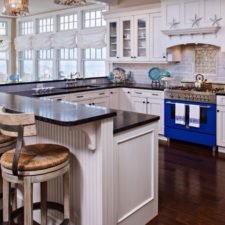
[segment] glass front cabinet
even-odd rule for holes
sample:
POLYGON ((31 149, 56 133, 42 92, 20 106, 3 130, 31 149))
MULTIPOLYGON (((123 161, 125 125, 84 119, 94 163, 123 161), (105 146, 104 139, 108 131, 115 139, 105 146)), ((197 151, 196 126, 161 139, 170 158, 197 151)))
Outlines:
POLYGON ((114 61, 148 61, 150 57, 149 55, 150 45, 150 37, 149 35, 150 31, 149 20, 149 15, 142 15, 138 16, 123 17, 119 19, 111 20, 108 21, 108 59, 114 61))

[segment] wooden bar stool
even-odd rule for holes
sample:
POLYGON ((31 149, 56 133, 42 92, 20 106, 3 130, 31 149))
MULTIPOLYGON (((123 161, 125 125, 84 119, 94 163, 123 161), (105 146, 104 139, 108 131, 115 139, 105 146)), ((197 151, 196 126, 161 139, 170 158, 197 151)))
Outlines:
MULTIPOLYGON (((3 107, 0 107, 0 128, 2 133, 12 137, 17 136, 17 141, 16 148, 4 153, 1 158, 1 165, 3 181, 3 224, 10 224, 11 219, 9 209, 9 202, 10 194, 9 192, 10 184, 22 184, 24 188, 24 225, 33 225, 33 209, 41 209, 41 225, 47 225, 47 209, 49 205, 51 209, 61 210, 64 214, 64 219, 61 224, 65 225, 69 223, 70 214, 69 199, 69 149, 60 145, 52 144, 37 144, 24 146, 23 136, 24 137, 36 135, 35 117, 33 113, 22 113, 12 114, 5 111, 3 107), (59 203, 47 202, 47 181, 55 178, 59 176, 63 176, 63 190, 64 202, 63 209, 59 203), (41 202, 33 204, 33 183, 41 183, 41 202)), ((21 208, 17 210, 19 213, 23 211, 21 208)))

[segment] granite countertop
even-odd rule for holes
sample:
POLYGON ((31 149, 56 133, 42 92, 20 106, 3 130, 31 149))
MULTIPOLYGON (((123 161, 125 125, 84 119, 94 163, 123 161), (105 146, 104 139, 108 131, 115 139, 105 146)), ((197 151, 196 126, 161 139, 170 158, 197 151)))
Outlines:
POLYGON ((108 109, 109 108, 91 106, 77 103, 69 104, 71 103, 52 101, 47 99, 43 99, 33 98, 27 97, 4 93, 0 93, 0 105, 4 106, 11 111, 16 112, 34 112, 37 120, 39 120, 59 125, 65 126, 69 126, 78 125, 102 119, 113 117, 114 123, 114 133, 118 133, 127 130, 146 124, 159 120, 158 116, 149 115, 132 112, 108 109))
POLYGON ((218 96, 225 96, 225 92, 219 92, 215 94, 218 96))
POLYGON ((93 84, 88 86, 90 87, 86 88, 80 87, 70 88, 66 89, 65 87, 59 88, 54 88, 50 93, 40 94, 36 95, 34 91, 30 90, 31 91, 12 92, 11 93, 18 95, 32 97, 42 97, 54 95, 68 94, 73 93, 90 91, 106 89, 115 88, 133 88, 140 89, 153 90, 164 91, 164 87, 160 86, 161 87, 155 86, 150 85, 152 84, 140 84, 136 83, 130 84, 118 84, 109 83, 105 84, 93 84))
POLYGON ((160 119, 160 117, 158 116, 151 115, 138 113, 125 111, 117 110, 116 111, 116 117, 114 117, 114 134, 122 132, 140 126, 150 123, 151 123, 160 119))

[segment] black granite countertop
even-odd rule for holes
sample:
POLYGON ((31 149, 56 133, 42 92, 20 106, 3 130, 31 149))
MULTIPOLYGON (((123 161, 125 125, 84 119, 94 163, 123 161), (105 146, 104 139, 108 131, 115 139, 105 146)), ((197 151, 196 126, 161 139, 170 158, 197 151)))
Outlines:
POLYGON ((162 86, 153 86, 150 84, 140 84, 136 83, 130 84, 118 84, 108 83, 106 84, 97 84, 90 85, 87 88, 79 86, 81 87, 70 88, 66 89, 65 87, 59 88, 55 88, 49 93, 39 94, 35 94, 35 91, 31 90, 30 91, 12 92, 11 93, 23 96, 34 97, 42 97, 56 95, 66 94, 73 93, 90 91, 106 89, 115 88, 133 88, 140 89, 153 90, 164 91, 164 87, 162 86))
POLYGON ((219 92, 215 94, 218 96, 225 96, 225 92, 219 92))
POLYGON ((114 134, 122 132, 140 126, 150 123, 151 123, 160 119, 160 117, 158 116, 151 115, 138 113, 125 111, 117 110, 116 111, 116 118, 115 116, 113 120, 114 124, 114 134))
POLYGON ((156 121, 160 118, 157 116, 150 115, 131 112, 116 110, 109 109, 104 107, 98 107, 75 103, 72 104, 68 103, 53 101, 47 99, 43 99, 33 98, 27 97, 4 93, 0 93, 0 105, 5 107, 11 111, 16 112, 34 112, 37 120, 39 120, 59 125, 65 126, 69 126, 78 125, 102 119, 113 117, 114 123, 114 133, 118 133, 124 131, 146 124, 156 121))

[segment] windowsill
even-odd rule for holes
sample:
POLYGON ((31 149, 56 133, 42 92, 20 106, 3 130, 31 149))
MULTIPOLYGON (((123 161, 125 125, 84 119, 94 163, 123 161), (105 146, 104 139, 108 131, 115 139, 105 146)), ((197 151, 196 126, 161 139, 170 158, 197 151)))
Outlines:
MULTIPOLYGON (((0 86, 8 86, 13 85, 24 84, 28 84, 43 83, 47 83, 58 82, 62 82, 67 80, 65 79, 58 79, 60 80, 55 80, 39 81, 34 81, 24 82, 24 81, 12 83, 0 83, 0 86)), ((85 78, 85 80, 98 79, 103 79, 108 77, 105 76, 103 77, 97 77, 85 78)), ((79 79, 79 78, 76 80, 82 80, 84 79, 79 79)))

